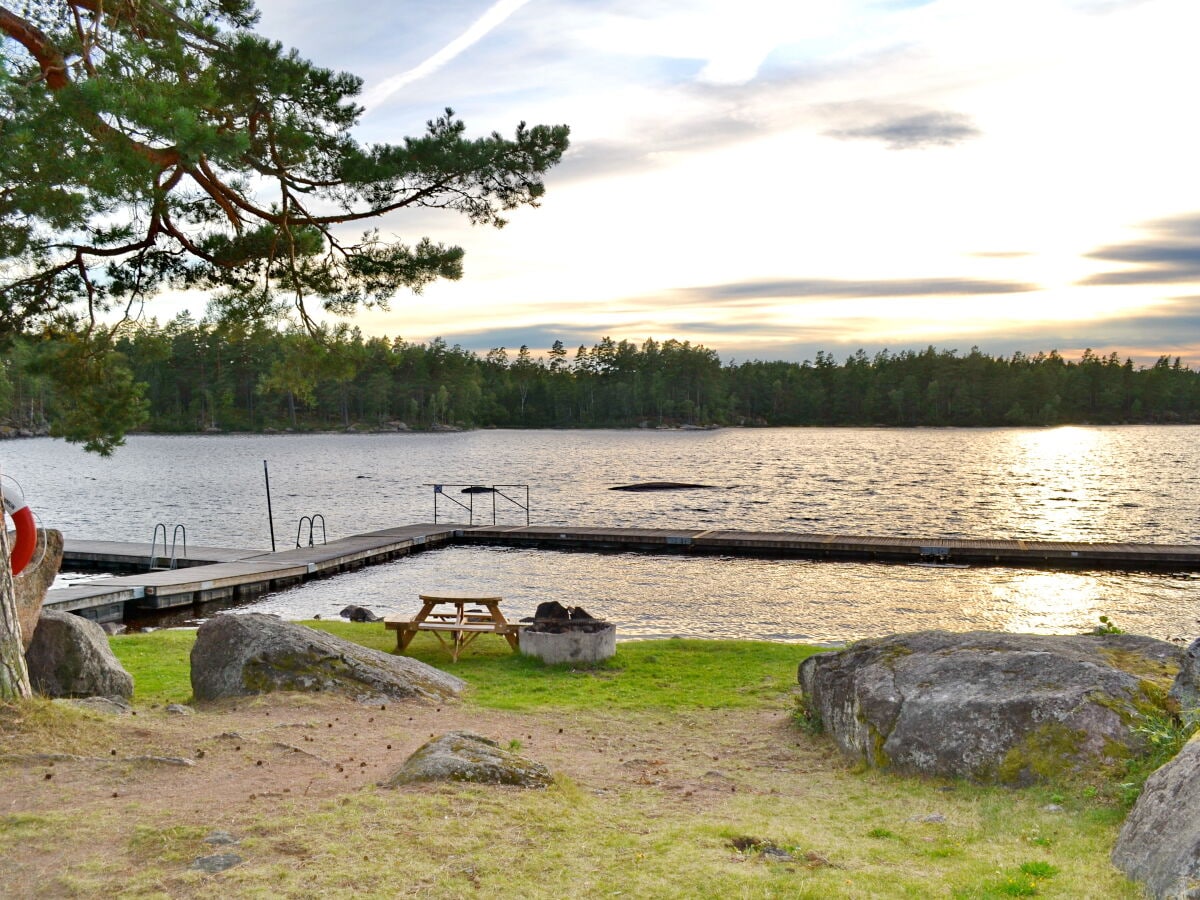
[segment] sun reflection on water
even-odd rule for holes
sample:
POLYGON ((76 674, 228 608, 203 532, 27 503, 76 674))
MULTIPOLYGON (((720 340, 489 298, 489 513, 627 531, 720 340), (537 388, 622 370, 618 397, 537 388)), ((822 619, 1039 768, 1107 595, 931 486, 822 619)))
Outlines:
POLYGON ((1015 485, 1012 503, 1000 514, 1004 517, 1020 516, 1017 530, 1056 540, 1075 541, 1095 540, 1099 524, 1096 520, 1105 465, 1097 431, 1076 427, 1063 427, 1045 430, 1013 432, 1005 456, 1008 479, 1015 485))
POLYGON ((1096 623, 1100 615, 1113 612, 1113 598, 1109 597, 1102 583, 1092 576, 1075 573, 1044 571, 1019 571, 991 586, 991 608, 980 612, 988 619, 995 618, 988 626, 1011 632, 1060 633, 1079 630, 1081 623, 1096 623))

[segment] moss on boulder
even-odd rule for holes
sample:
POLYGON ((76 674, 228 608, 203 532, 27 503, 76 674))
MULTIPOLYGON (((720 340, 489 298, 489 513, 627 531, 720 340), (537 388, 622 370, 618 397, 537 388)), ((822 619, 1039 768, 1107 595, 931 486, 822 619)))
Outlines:
POLYGON ((466 732, 454 731, 430 741, 418 749, 382 786, 391 787, 415 783, 450 781, 480 784, 500 784, 524 787, 546 787, 553 782, 551 774, 544 765, 502 748, 496 742, 484 737, 466 732))
POLYGON ((809 656, 798 671, 806 702, 847 757, 869 767, 1014 785, 1102 771, 1145 749, 1137 725, 1151 715, 1169 714, 1168 688, 1179 666, 1182 650, 1169 643, 1135 635, 1052 636, 981 632, 963 633, 929 631, 862 641, 840 651, 809 656))
POLYGON ((265 614, 223 614, 210 619, 200 627, 191 654, 191 681, 196 700, 200 701, 281 691, 334 691, 358 698, 375 698, 445 700, 459 693, 466 685, 461 679, 408 657, 394 656, 265 614))

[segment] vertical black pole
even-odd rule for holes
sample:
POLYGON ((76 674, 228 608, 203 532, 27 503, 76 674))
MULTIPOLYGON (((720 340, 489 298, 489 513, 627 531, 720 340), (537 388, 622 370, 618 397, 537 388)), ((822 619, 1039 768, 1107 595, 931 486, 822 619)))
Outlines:
POLYGON ((266 494, 270 532, 272 548, 272 552, 276 552, 276 545, 273 524, 273 517, 271 503, 269 479, 269 474, 267 460, 264 460, 264 475, 266 487, 266 494))

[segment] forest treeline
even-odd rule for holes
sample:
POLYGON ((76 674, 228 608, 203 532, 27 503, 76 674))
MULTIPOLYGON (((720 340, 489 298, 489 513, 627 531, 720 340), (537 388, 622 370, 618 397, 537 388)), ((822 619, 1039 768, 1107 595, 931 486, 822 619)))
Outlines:
MULTIPOLYGON (((125 335, 117 348, 142 390, 146 430, 159 432, 248 431, 296 429, 428 427, 618 427, 698 424, 777 426, 816 425, 975 426, 1200 421, 1200 374, 1165 356, 1149 367, 1087 351, 1075 361, 1053 352, 1008 357, 934 349, 852 355, 840 362, 824 351, 808 362, 723 362, 713 350, 684 341, 604 341, 570 350, 557 341, 547 354, 499 348, 480 354, 438 339, 425 344, 363 335, 355 328, 333 329, 319 343, 304 334, 199 322, 185 314, 161 326, 154 320, 125 335)), ((46 376, 47 352, 38 344, 18 342, 0 368, 0 417, 19 427, 38 429, 55 418, 57 400, 46 376)))

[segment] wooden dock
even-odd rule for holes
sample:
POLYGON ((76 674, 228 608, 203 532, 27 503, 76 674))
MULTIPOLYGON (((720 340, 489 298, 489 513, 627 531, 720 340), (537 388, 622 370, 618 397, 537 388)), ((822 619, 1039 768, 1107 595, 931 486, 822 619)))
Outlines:
MULTIPOLYGON (((127 616, 216 601, 243 601, 305 581, 392 560, 427 547, 444 546, 454 539, 455 526, 411 525, 355 535, 319 545, 276 552, 201 547, 189 548, 186 558, 176 558, 177 568, 149 568, 148 548, 143 544, 73 540, 64 540, 63 570, 142 571, 53 590, 47 596, 44 607, 75 613, 100 622, 120 621, 127 616)), ((170 561, 159 558, 157 565, 167 565, 170 561)))
POLYGON ((136 572, 50 592, 45 607, 76 613, 103 623, 160 610, 216 601, 239 602, 304 581, 391 560, 423 549, 452 545, 489 545, 590 552, 644 552, 888 562, 892 563, 959 564, 1062 569, 1111 569, 1135 571, 1200 571, 1200 545, 1093 543, 858 536, 701 529, 600 528, 541 526, 511 527, 415 524, 350 536, 321 545, 276 552, 195 546, 170 569, 167 560, 157 559, 153 571, 145 544, 66 540, 63 569, 136 572))
POLYGON ((861 536, 738 531, 717 529, 699 530, 620 528, 607 529, 542 526, 478 527, 461 530, 455 542, 569 550, 671 552, 716 555, 871 561, 902 563, 942 563, 1022 567, 1190 571, 1200 570, 1200 545, 1129 544, 861 536))

